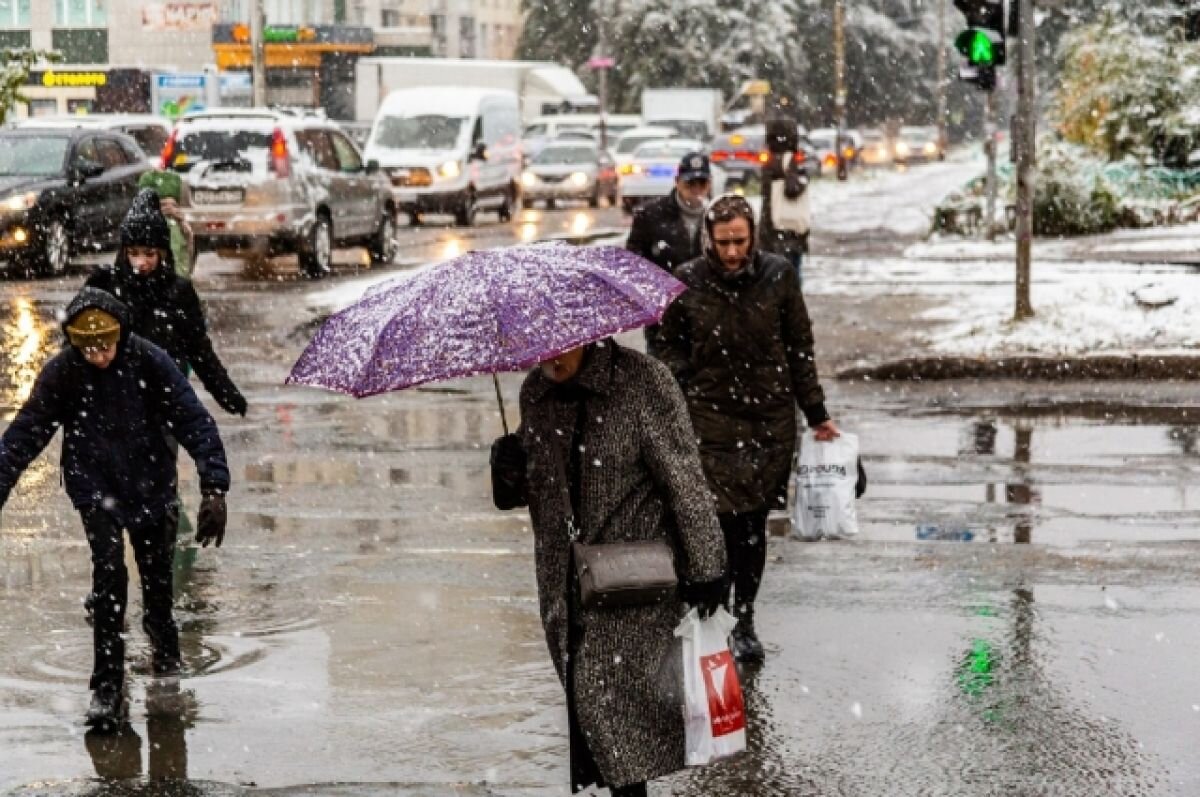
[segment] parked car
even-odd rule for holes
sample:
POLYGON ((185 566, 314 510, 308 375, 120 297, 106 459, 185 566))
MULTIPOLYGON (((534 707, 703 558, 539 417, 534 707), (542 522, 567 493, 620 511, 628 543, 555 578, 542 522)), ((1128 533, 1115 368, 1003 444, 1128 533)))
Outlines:
POLYGON ((387 96, 377 114, 366 151, 368 158, 378 160, 391 179, 394 202, 415 224, 425 212, 452 213, 459 226, 473 226, 479 210, 495 211, 501 221, 509 221, 518 202, 522 157, 517 94, 488 89, 441 87, 396 90, 387 96))
MULTIPOLYGON (((835 143, 837 132, 834 128, 819 128, 808 132, 808 138, 814 149, 823 172, 827 170, 836 171, 838 155, 835 143)), ((840 143, 843 156, 850 167, 862 166, 862 136, 858 131, 851 129, 842 129, 840 143)))
POLYGON ((917 162, 926 162, 944 159, 944 153, 938 140, 938 132, 935 126, 906 126, 901 128, 894 144, 894 161, 899 164, 907 164, 917 162))
POLYGON ((72 253, 115 249, 119 241, 119 227, 137 191, 138 178, 151 168, 135 140, 120 132, 78 127, 22 127, 0 131, 0 259, 5 265, 17 263, 49 276, 65 273, 72 253))
POLYGON ((150 114, 98 113, 96 114, 51 116, 22 119, 14 125, 19 128, 80 128, 117 131, 131 136, 151 163, 157 166, 164 145, 169 137, 174 123, 164 117, 150 114))
MULTIPOLYGON (((620 190, 622 205, 626 211, 631 211, 640 203, 646 200, 668 195, 674 186, 679 164, 682 158, 689 153, 704 150, 700 140, 680 138, 654 141, 641 145, 634 153, 632 160, 619 168, 620 190)), ((724 193, 727 173, 721 168, 714 165, 712 192, 714 196, 724 193)))
POLYGON ((552 143, 543 148, 528 164, 521 177, 524 207, 531 207, 536 200, 544 200, 548 209, 553 208, 558 200, 586 200, 591 207, 598 207, 601 198, 606 198, 611 205, 616 205, 618 196, 618 183, 616 166, 612 155, 592 143, 571 141, 552 143))
POLYGON ((659 126, 644 126, 633 128, 617 137, 611 148, 617 163, 618 167, 631 161, 634 151, 644 143, 678 137, 677 131, 673 127, 659 126))
POLYGON ((365 160, 356 146, 337 125, 318 114, 260 109, 221 109, 188 114, 178 122, 163 152, 163 166, 184 173, 183 211, 194 232, 197 250, 272 255, 298 253, 303 270, 313 278, 329 273, 334 246, 366 245, 375 262, 390 262, 395 253, 395 204, 388 181, 376 162, 365 160))

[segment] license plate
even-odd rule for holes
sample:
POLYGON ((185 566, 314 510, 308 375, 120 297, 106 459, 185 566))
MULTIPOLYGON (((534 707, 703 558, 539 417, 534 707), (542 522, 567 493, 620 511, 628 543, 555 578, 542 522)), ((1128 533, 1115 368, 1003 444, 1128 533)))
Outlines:
POLYGON ((670 177, 675 176, 676 168, 672 166, 651 166, 648 171, 648 175, 655 178, 670 177))
POLYGON ((197 189, 192 192, 192 199, 195 204, 238 204, 242 203, 244 197, 244 193, 242 189, 221 189, 213 190, 197 189))

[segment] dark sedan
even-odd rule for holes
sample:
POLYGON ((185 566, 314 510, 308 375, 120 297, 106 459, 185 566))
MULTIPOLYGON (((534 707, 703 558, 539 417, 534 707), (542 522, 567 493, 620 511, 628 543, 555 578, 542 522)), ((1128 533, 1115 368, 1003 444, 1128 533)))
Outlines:
POLYGON ((19 265, 46 275, 64 274, 72 253, 100 251, 117 247, 119 226, 137 190, 138 178, 150 167, 135 141, 122 133, 104 130, 23 127, 0 132, 0 270, 19 265))

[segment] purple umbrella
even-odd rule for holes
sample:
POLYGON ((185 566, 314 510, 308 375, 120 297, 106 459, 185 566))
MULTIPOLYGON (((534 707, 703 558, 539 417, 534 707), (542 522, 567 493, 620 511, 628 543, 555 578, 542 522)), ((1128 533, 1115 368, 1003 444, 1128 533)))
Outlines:
POLYGON ((286 382, 326 388, 361 397, 447 379, 483 374, 523 370, 577 347, 659 321, 669 304, 686 288, 664 270, 637 255, 617 247, 576 247, 560 243, 546 243, 472 252, 388 282, 366 293, 359 301, 327 319, 294 366, 286 382))

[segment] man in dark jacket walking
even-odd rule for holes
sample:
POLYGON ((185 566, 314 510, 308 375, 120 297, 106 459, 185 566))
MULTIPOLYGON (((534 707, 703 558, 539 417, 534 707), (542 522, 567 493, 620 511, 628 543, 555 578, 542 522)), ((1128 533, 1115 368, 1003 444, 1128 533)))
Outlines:
POLYGON ((94 695, 87 716, 88 724, 112 730, 125 715, 123 621, 128 589, 122 530, 128 531, 142 583, 143 627, 153 646, 153 670, 157 676, 176 676, 180 666, 178 632, 172 614, 172 554, 177 512, 177 471, 167 432, 185 448, 196 463, 202 495, 196 539, 204 545, 222 543, 226 524, 225 494, 231 481, 217 424, 197 398, 187 380, 164 351, 130 331, 126 307, 106 292, 85 287, 68 306, 63 327, 70 344, 48 361, 37 378, 33 392, 0 439, 0 508, 24 471, 63 426, 62 470, 67 493, 81 516, 91 551, 95 620, 93 624, 94 664, 90 685, 94 695))
POLYGON ((744 198, 726 194, 711 204, 705 216, 704 254, 674 272, 689 288, 666 310, 660 331, 661 357, 682 387, 700 446, 700 454, 709 488, 713 491, 729 557, 734 613, 739 622, 732 635, 732 652, 742 661, 760 661, 764 653, 754 626, 754 604, 767 558, 766 525, 769 509, 786 507, 788 479, 796 443, 796 406, 800 408, 819 440, 832 440, 840 433, 826 410, 814 360, 812 330, 795 269, 782 258, 756 251, 753 212, 744 198))
POLYGON ((232 381, 213 348, 199 298, 190 280, 177 276, 171 248, 171 233, 157 194, 152 189, 143 189, 136 197, 121 226, 121 244, 113 266, 99 266, 87 279, 86 285, 109 292, 128 305, 132 332, 164 349, 184 374, 194 370, 207 390, 226 412, 245 416, 248 404, 232 381))
MULTIPOLYGON (((679 165, 674 188, 669 195, 646 203, 636 209, 625 248, 653 262, 669 272, 700 254, 700 233, 705 204, 711 192, 711 170, 708 157, 702 153, 694 152, 684 156, 679 165)), ((657 325, 651 325, 645 331, 648 351, 653 354, 657 345, 657 325)))

